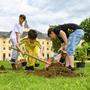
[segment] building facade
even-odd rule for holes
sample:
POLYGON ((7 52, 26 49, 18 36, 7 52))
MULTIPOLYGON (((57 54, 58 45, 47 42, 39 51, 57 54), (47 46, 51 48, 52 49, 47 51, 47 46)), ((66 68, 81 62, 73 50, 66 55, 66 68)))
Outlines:
MULTIPOLYGON (((11 51, 11 46, 10 37, 9 39, 10 34, 8 32, 4 32, 2 33, 1 31, 0 36, 0 60, 4 60, 2 61, 6 60, 10 60, 11 59, 11 55, 12 49, 11 51)), ((42 53, 43 59, 49 57, 49 54, 53 52, 51 50, 52 42, 48 39, 47 38, 47 37, 40 33, 39 34, 37 40, 40 42, 42 50, 42 53)), ((23 35, 25 36, 28 34, 23 35)))
POLYGON ((11 47, 10 49, 11 46, 9 38, 4 37, 0 37, 0 60, 9 60, 11 56, 11 47))

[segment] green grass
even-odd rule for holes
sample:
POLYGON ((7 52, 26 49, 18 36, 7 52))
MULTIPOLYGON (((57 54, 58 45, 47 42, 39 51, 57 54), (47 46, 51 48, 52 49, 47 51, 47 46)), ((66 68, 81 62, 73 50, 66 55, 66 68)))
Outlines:
POLYGON ((7 72, 9 73, 4 73, 0 74, 0 90, 90 90, 90 63, 87 63, 85 68, 84 69, 80 69, 76 71, 79 72, 84 72, 84 76, 82 77, 72 77, 74 78, 66 77, 62 77, 50 78, 50 79, 48 78, 40 77, 32 75, 27 75, 24 70, 14 71, 10 70, 10 68, 11 68, 9 63, 7 62, 0 62, 0 65, 3 65, 7 68, 7 72))

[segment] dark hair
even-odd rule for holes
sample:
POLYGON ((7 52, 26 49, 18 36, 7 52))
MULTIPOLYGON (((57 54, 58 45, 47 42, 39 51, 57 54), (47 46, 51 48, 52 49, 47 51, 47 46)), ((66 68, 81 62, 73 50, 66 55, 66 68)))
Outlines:
POLYGON ((57 35, 59 34, 60 29, 60 25, 56 26, 53 26, 48 29, 48 36, 49 38, 52 31, 57 35))
POLYGON ((53 30, 53 28, 49 28, 48 31, 48 35, 47 33, 48 37, 50 37, 50 35, 53 30))
POLYGON ((24 14, 20 14, 19 17, 21 17, 25 20, 26 20, 26 16, 24 14))
POLYGON ((37 38, 37 34, 36 30, 30 29, 28 32, 28 38, 31 39, 36 39, 37 38))

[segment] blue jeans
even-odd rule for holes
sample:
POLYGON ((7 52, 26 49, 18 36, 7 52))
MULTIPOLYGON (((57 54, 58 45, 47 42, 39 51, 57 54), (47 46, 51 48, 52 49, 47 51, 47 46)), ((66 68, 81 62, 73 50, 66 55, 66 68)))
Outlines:
POLYGON ((74 54, 76 47, 83 38, 84 36, 84 31, 82 29, 78 29, 76 30, 72 33, 69 35, 67 48, 66 47, 67 54, 72 56, 74 54))

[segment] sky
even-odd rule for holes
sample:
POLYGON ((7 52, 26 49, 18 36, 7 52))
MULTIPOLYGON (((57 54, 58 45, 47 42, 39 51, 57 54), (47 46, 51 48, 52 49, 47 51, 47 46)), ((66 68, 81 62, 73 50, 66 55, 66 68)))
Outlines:
POLYGON ((47 31, 50 25, 55 25, 67 23, 73 23, 80 24, 82 20, 83 21, 86 18, 90 17, 90 0, 0 0, 0 31, 8 31, 8 32, 12 30, 14 25, 18 22, 18 18, 20 14, 24 14, 26 15, 28 24, 30 28, 35 29, 38 31, 42 32, 43 33, 47 33, 47 31))

